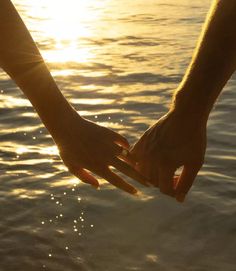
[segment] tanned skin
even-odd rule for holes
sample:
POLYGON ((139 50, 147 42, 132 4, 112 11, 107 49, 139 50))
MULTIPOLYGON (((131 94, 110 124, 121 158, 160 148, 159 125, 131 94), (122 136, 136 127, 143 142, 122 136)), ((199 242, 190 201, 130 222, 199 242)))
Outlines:
POLYGON ((137 160, 137 169, 148 178, 153 185, 159 187, 160 191, 163 193, 176 198, 179 202, 183 202, 187 193, 191 187, 198 172, 203 164, 206 146, 206 126, 209 115, 218 96, 229 79, 236 69, 236 0, 215 0, 212 4, 190 64, 185 74, 181 83, 173 96, 173 102, 168 113, 156 122, 157 123, 148 129, 138 141, 132 149, 133 154, 137 160), (179 177, 175 177, 176 168, 183 166, 183 170, 179 177))
POLYGON ((134 163, 130 155, 122 157, 122 149, 129 149, 129 143, 124 137, 109 129, 98 125, 83 118, 75 111, 62 94, 50 73, 35 43, 25 25, 10 0, 0 0, 0 67, 5 70, 20 88, 32 104, 46 127, 52 136, 59 149, 61 157, 70 172, 85 182, 97 187, 99 186, 98 180, 91 173, 91 172, 105 179, 115 186, 131 194, 136 194, 137 190, 123 179, 113 172, 109 167, 112 166, 128 176, 145 185, 146 183, 143 176, 134 169, 130 164, 134 163))

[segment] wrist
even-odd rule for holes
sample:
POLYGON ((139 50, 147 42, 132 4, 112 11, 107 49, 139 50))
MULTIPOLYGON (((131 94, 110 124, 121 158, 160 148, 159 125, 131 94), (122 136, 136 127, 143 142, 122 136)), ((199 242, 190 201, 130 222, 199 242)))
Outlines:
POLYGON ((185 88, 183 87, 178 89, 173 97, 173 99, 171 109, 177 113, 178 113, 193 121, 198 120, 202 122, 207 122, 212 106, 210 106, 207 100, 207 98, 202 95, 201 95, 200 91, 196 90, 195 92, 194 88, 185 88))
POLYGON ((83 120, 83 119, 71 105, 65 100, 66 104, 57 105, 58 109, 57 107, 49 119, 48 117, 46 121, 47 122, 43 121, 46 127, 55 141, 57 142, 64 134, 69 134, 72 129, 76 119, 77 123, 83 120), (61 106, 61 108, 58 107, 61 106))
POLYGON ((33 104, 42 121, 45 126, 55 141, 58 141, 59 138, 61 138, 61 134, 65 133, 69 133, 73 125, 72 124, 75 119, 78 122, 83 119, 70 104, 62 94, 59 90, 54 90, 52 96, 48 95, 45 99, 47 99, 47 102, 43 101, 37 101, 37 105, 33 104))

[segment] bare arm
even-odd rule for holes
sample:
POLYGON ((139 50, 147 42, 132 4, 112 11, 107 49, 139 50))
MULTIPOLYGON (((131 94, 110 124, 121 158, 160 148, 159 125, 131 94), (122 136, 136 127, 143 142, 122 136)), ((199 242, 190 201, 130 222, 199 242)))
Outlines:
POLYGON ((183 108, 186 107, 187 110, 191 112, 190 108, 198 112, 202 111, 208 117, 217 97, 235 70, 236 68, 236 0, 214 0, 205 23, 191 62, 180 85, 175 97, 175 106, 183 108))
POLYGON ((206 144, 206 125, 209 114, 218 96, 226 83, 235 70, 236 66, 236 0, 215 0, 210 10, 197 46, 190 64, 181 83, 173 97, 173 102, 168 113, 164 116, 153 126, 147 130, 133 148, 132 151, 139 161, 137 168, 147 176, 155 186, 159 187, 161 192, 176 198, 178 201, 182 202, 192 185, 195 178, 203 163, 204 159, 206 144), (176 169, 184 165, 181 175, 174 178, 176 169))
POLYGON ((49 131, 54 135, 59 128, 61 119, 66 113, 73 110, 61 93, 57 86, 48 69, 37 47, 30 34, 26 28, 22 20, 12 4, 9 0, 0 0, 0 51, 0 65, 11 77, 21 89, 31 102, 49 131))
POLYGON ((30 34, 10 0, 0 0, 0 65, 11 77, 21 89, 28 98, 36 110, 45 125, 51 134, 60 151, 61 157, 71 173, 78 177, 83 181, 97 187, 99 186, 98 180, 87 171, 88 170, 100 176, 116 186, 132 194, 137 193, 136 189, 110 170, 109 166, 113 166, 125 174, 144 184, 143 177, 127 164, 131 162, 131 157, 126 157, 127 163, 122 160, 120 160, 123 148, 128 148, 129 144, 125 138, 111 130, 88 121, 84 119, 74 110, 61 93, 50 73, 37 47, 30 34))

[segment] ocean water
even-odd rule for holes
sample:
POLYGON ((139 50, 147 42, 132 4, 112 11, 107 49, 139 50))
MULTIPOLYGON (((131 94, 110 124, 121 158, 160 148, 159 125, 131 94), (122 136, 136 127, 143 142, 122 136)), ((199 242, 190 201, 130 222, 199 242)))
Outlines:
MULTIPOLYGON (((101 179, 102 187, 98 192, 70 175, 62 163, 51 138, 28 101, 7 75, 1 70, 0 75, 0 232, 0 271, 37 271, 41 270, 56 271, 135 271, 236 271, 236 147, 236 106, 236 79, 234 75, 226 86, 215 107, 208 123, 208 147, 205 162, 185 203, 180 205, 154 188, 144 188, 136 184, 143 194, 139 197, 134 197, 114 188, 101 179)), ((173 92, 180 82, 189 61, 203 22, 210 5, 210 0, 183 1, 169 0, 66 0, 13 0, 31 32, 63 93, 84 117, 120 132, 133 144, 145 130, 166 112, 173 92)))

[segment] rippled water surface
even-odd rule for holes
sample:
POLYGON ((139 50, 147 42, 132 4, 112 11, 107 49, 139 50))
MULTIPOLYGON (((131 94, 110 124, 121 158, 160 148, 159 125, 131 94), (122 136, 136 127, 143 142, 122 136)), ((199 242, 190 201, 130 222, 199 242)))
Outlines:
MULTIPOLYGON (((138 186, 144 192, 141 198, 132 197, 104 182, 101 189, 97 191, 81 183, 67 172, 59 158, 52 140, 43 126, 30 104, 6 74, 1 71, 0 88, 0 179, 0 271, 32 270, 69 271, 81 270, 102 271, 140 270, 144 271, 233 271, 236 267, 236 186, 235 182, 236 170, 236 126, 235 119, 236 113, 235 98, 236 81, 233 77, 225 88, 212 114, 208 126, 208 148, 205 164, 199 175, 186 203, 181 205, 170 199, 163 196, 155 189, 148 189, 138 186)), ((165 0, 66 0, 13 0, 31 32, 63 93, 83 116, 122 133, 133 143, 145 129, 167 111, 172 92, 179 83, 189 61, 203 21, 210 4, 210 0, 187 1, 165 0)))

